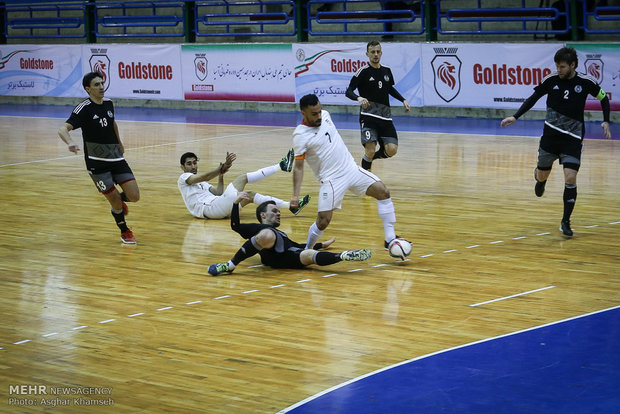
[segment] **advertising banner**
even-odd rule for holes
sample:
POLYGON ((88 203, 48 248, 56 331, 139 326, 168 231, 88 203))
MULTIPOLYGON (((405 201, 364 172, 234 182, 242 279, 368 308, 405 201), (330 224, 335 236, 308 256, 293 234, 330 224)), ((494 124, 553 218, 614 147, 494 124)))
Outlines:
POLYGON ((166 44, 137 44, 133 45, 111 44, 88 44, 82 46, 82 61, 84 74, 94 70, 102 73, 105 85, 105 95, 110 98, 163 99, 173 99, 182 100, 182 75, 180 61, 180 45, 166 44))
POLYGON ((190 100, 256 101, 279 102, 293 102, 295 98, 295 87, 293 71, 294 63, 290 44, 214 44, 212 45, 182 45, 183 93, 185 99, 190 100))
POLYGON ((82 74, 81 51, 81 45, 0 45, 0 95, 33 96, 80 97, 85 95, 81 85, 82 74))
MULTIPOLYGON (((584 73, 592 77, 601 87, 606 93, 610 101, 610 106, 612 111, 620 111, 620 44, 567 44, 567 46, 574 47, 578 55, 578 66, 577 71, 584 73)), ((586 110, 601 110, 600 103, 596 98, 589 96, 586 105, 586 110)))
MULTIPOLYGON (((556 71, 553 57, 555 53, 564 44, 493 44, 436 43, 422 45, 422 74, 424 85, 424 106, 443 106, 517 109, 533 92, 533 88, 538 85, 545 76, 556 71)), ((534 109, 545 109, 545 98, 538 101, 534 109)))
MULTIPOLYGON (((293 44, 293 52, 295 56, 295 70, 296 100, 307 94, 315 93, 323 104, 335 104, 354 105, 357 103, 344 96, 351 79, 357 70, 369 63, 366 54, 366 43, 326 43, 322 44, 308 43, 293 44)), ((411 106, 422 106, 422 86, 420 68, 421 45, 413 43, 400 43, 396 44, 384 43, 382 47, 382 55, 381 64, 390 68, 395 79, 395 89, 408 101, 411 106)), ((390 105, 395 106, 402 105, 399 101, 390 97, 390 105)))

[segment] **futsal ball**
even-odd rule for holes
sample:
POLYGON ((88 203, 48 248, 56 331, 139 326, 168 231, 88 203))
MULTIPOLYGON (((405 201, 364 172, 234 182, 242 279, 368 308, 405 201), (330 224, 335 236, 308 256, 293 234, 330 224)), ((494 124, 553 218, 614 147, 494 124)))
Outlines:
POLYGON ((388 246, 388 251, 389 255, 395 258, 400 258, 401 260, 405 260, 405 258, 411 254, 412 248, 411 243, 404 239, 400 238, 396 238, 390 242, 388 246))

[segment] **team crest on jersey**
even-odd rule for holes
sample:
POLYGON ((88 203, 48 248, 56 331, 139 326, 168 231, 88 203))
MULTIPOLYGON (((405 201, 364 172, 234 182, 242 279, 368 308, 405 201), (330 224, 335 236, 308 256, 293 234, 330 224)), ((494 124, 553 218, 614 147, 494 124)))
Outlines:
POLYGON ((384 75, 384 80, 387 82, 389 82, 389 76, 388 75, 384 75))
POLYGON ((208 61, 205 56, 205 54, 196 54, 195 60, 194 58, 195 73, 197 77, 200 81, 204 81, 208 74, 208 61))
POLYGON ((586 73, 593 78, 596 82, 600 84, 603 80, 603 76, 604 72, 603 70, 604 64, 602 60, 599 55, 587 55, 587 59, 586 59, 584 64, 586 73))
POLYGON ((107 91, 110 85, 110 66, 111 66, 109 57, 107 55, 107 49, 91 48, 91 56, 89 60, 90 67, 92 72, 97 72, 101 74, 104 82, 104 90, 107 91))
POLYGON ((434 87, 438 96, 447 102, 452 101, 459 94, 461 87, 461 83, 460 76, 462 63, 456 54, 458 48, 445 48, 439 47, 434 49, 436 54, 431 62, 434 78, 434 87))
POLYGON ((582 92, 582 88, 581 85, 576 85, 574 88, 574 89, 576 93, 580 93, 582 92))
POLYGON ((112 112, 113 111, 108 110, 107 113, 108 117, 113 118, 114 116, 112 112))

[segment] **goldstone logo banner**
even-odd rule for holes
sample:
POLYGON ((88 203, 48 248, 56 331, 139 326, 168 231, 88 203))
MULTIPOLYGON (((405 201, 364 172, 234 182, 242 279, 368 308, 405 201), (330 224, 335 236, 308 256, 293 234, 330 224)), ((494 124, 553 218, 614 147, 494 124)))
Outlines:
POLYGON ((82 75, 81 50, 81 45, 30 45, 0 45, 0 95, 31 96, 84 97, 84 92, 81 86, 82 75))
MULTIPOLYGON (((307 94, 316 94, 322 103, 352 105, 357 103, 344 96, 351 79, 356 72, 368 64, 368 58, 366 54, 366 43, 332 43, 316 44, 298 43, 293 45, 293 52, 295 59, 295 74, 296 100, 307 94)), ((402 43, 396 44, 382 43, 382 53, 381 65, 390 67, 395 80, 395 87, 408 101, 411 106, 422 106, 422 85, 420 71, 420 45, 412 43, 402 43)), ((394 98, 390 98, 391 106, 403 105, 394 98)))
MULTIPOLYGON (((526 98, 533 94, 533 88, 539 84, 545 76, 555 72, 554 54, 563 44, 505 44, 433 43, 421 45, 424 105, 429 106, 477 107, 486 108, 518 108, 526 98)), ((545 109, 545 99, 540 99, 534 109, 545 109)))

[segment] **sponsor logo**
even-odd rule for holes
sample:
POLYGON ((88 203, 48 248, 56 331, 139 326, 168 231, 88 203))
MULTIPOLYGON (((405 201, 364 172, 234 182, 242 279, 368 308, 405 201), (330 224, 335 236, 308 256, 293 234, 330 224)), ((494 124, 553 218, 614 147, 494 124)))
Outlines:
POLYGON ((450 102, 459 94, 461 87, 461 81, 460 76, 462 63, 456 54, 459 48, 443 48, 439 47, 434 49, 436 54, 431 62, 434 78, 434 87, 437 95, 445 101, 450 102))
POLYGON ((302 57, 301 64, 295 67, 295 77, 299 77, 303 73, 309 71, 311 66, 313 65, 323 57, 329 54, 334 53, 343 53, 358 52, 360 51, 357 49, 339 50, 324 50, 313 55, 307 58, 304 58, 305 52, 298 50, 296 54, 297 58, 302 57))
POLYGON ((192 91, 211 92, 215 91, 214 90, 214 86, 211 84, 192 84, 191 87, 192 87, 192 91))
POLYGON ((603 80, 604 70, 603 72, 604 63, 602 59, 600 53, 595 55, 586 55, 586 59, 584 63, 586 73, 590 76, 596 80, 596 82, 600 84, 603 80))
POLYGON ((533 68, 523 67, 519 65, 515 67, 509 67, 505 64, 494 64, 489 67, 484 67, 478 63, 473 65, 473 79, 475 84, 500 85, 537 85, 548 75, 552 72, 550 68, 533 68))
POLYGON ((136 79, 159 80, 172 80, 173 76, 173 70, 172 66, 163 64, 159 65, 148 63, 144 63, 140 62, 118 62, 118 73, 120 79, 136 79))
POLYGON ((349 72, 350 73, 357 72, 361 68, 367 65, 367 62, 359 60, 347 59, 343 59, 339 60, 335 59, 331 59, 330 65, 331 67, 331 71, 335 73, 349 72))
POLYGON ((32 51, 28 50, 17 50, 5 55, 4 56, 0 50, 0 70, 4 69, 7 63, 15 56, 20 53, 29 53, 32 51))
POLYGON ((195 54, 194 64, 196 77, 201 81, 205 80, 208 74, 208 61, 205 56, 205 54, 195 54))
POLYGON ((91 56, 89 60, 91 71, 101 73, 104 83, 104 90, 107 91, 110 85, 111 76, 110 75, 110 60, 107 54, 107 49, 91 48, 91 56))
POLYGON ((300 48, 299 50, 298 48, 295 55, 297 60, 301 62, 305 59, 305 52, 304 50, 300 48))

